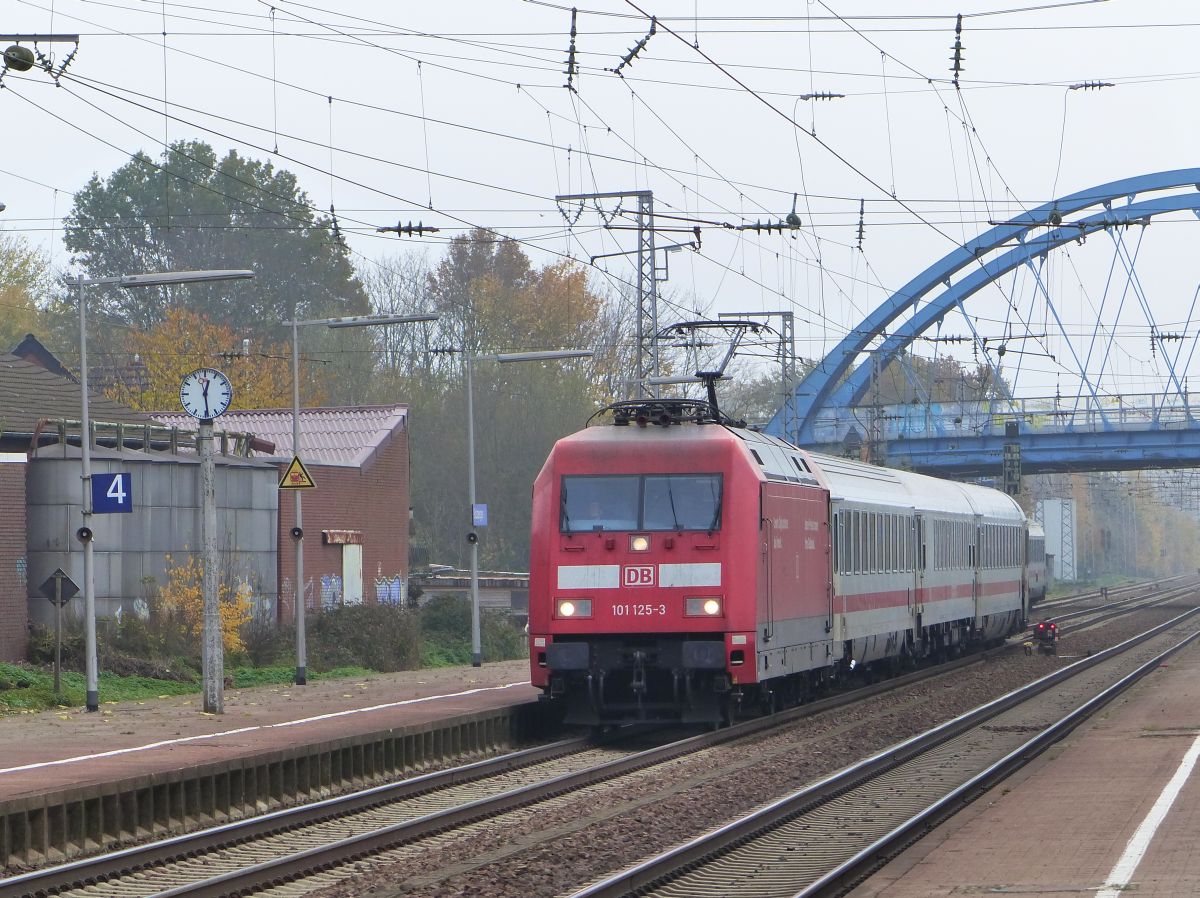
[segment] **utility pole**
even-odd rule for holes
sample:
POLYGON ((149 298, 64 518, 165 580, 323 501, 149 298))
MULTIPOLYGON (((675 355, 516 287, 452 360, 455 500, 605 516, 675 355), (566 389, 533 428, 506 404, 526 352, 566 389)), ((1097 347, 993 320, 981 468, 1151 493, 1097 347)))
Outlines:
POLYGON ((751 319, 779 317, 781 321, 777 346, 777 358, 780 365, 783 433, 785 438, 794 443, 798 438, 795 408, 795 388, 797 380, 794 329, 794 313, 787 311, 772 311, 748 313, 718 313, 718 319, 734 318, 751 319))
MULTIPOLYGON (((651 190, 638 190, 562 195, 556 196, 556 202, 585 202, 589 200, 620 199, 631 197, 637 200, 637 275, 638 317, 636 325, 636 389, 640 390, 640 398, 658 398, 660 388, 650 380, 659 376, 660 358, 656 336, 659 332, 657 308, 657 280, 666 280, 666 266, 663 267, 663 276, 659 278, 655 258, 655 241, 653 195, 651 190)), ((592 263, 599 258, 630 253, 610 253, 591 257, 592 263)))

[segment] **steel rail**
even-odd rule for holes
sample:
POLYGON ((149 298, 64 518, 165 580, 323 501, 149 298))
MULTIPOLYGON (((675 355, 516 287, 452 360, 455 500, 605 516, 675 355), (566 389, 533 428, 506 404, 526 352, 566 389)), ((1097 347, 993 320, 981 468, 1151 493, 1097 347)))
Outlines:
POLYGON ((168 838, 159 841, 0 879, 0 898, 18 898, 61 891, 72 883, 94 883, 158 864, 208 851, 216 845, 241 842, 341 816, 450 786, 474 781, 567 755, 590 746, 586 738, 573 738, 531 748, 342 795, 168 838))
POLYGON ((574 893, 570 898, 619 898, 668 881, 683 870, 702 863, 899 765, 959 735, 977 725, 1100 663, 1137 646, 1200 612, 1200 608, 1194 608, 1123 642, 1078 661, 927 731, 904 741, 719 828, 574 893))
POLYGON ((1060 636, 1074 633, 1136 613, 1160 608, 1169 603, 1195 592, 1195 586, 1188 585, 1122 600, 1069 614, 1045 619, 1060 624, 1065 620, 1074 620, 1073 626, 1067 628, 1059 627, 1060 636), (1088 618, 1089 614, 1096 616, 1088 618))
MULTIPOLYGON (((808 703, 773 715, 752 719, 721 730, 679 740, 597 766, 420 817, 236 871, 157 893, 156 898, 171 896, 219 896, 263 885, 264 880, 276 881, 298 877, 469 822, 500 813, 711 746, 748 737, 765 730, 779 728, 801 718, 852 704, 882 693, 946 674, 1016 648, 1012 643, 808 703)), ((48 893, 84 883, 101 881, 110 877, 245 842, 259 835, 293 830, 304 824, 302 807, 270 816, 292 815, 287 825, 255 825, 251 834, 237 824, 230 824, 143 848, 131 848, 113 855, 26 874, 20 885, 32 885, 35 878, 40 891, 48 893)), ((374 800, 360 799, 357 794, 322 801, 325 812, 314 817, 319 820, 342 816, 337 803, 352 799, 357 808, 378 806, 385 801, 377 796, 389 786, 369 790, 374 800)), ((419 778, 426 792, 438 787, 432 774, 419 778)), ((25 892, 5 893, 2 888, 10 881, 0 881, 0 898, 13 898, 25 892)), ((479 772, 488 761, 469 766, 479 772)), ((257 817, 242 824, 258 824, 257 817)), ((461 779, 479 779, 482 774, 461 779)), ((539 749, 529 749, 527 757, 539 749)))
POLYGON ((922 835, 1026 764, 1055 742, 1061 739, 1114 698, 1160 667, 1163 662, 1200 637, 1200 631, 1196 631, 1128 674, 988 767, 797 894, 792 898, 811 898, 844 892, 896 855, 903 844, 922 835))
MULTIPOLYGON (((259 884, 268 873, 276 880, 325 868, 352 859, 486 816, 490 816, 724 742, 739 739, 930 678, 937 677, 1018 647, 1018 641, 891 679, 735 725, 724 730, 680 740, 601 765, 420 817, 317 848, 260 864, 234 874, 224 874, 201 883, 179 887, 161 895, 217 895, 259 884)), ((469 782, 567 754, 584 747, 585 740, 576 738, 415 778, 219 826, 157 842, 0 880, 0 898, 52 893, 81 884, 94 883, 257 838, 280 833, 460 783, 469 782)))
MULTIPOLYGON (((1155 590, 1162 584, 1168 584, 1176 581, 1189 579, 1190 575, 1176 575, 1171 577, 1157 578, 1110 588, 1108 592, 1110 596, 1138 589, 1148 588, 1151 592, 1155 590)), ((1048 600, 1042 600, 1032 607, 1039 609, 1043 609, 1099 597, 1103 595, 1103 589, 1096 589, 1048 600)))
POLYGON ((764 717, 749 720, 724 729, 682 739, 603 764, 366 833, 148 896, 156 898, 218 898, 311 874, 363 858, 398 845, 519 808, 717 745, 745 738, 765 730, 774 729, 801 718, 840 707, 972 664, 1003 650, 993 649, 764 717))

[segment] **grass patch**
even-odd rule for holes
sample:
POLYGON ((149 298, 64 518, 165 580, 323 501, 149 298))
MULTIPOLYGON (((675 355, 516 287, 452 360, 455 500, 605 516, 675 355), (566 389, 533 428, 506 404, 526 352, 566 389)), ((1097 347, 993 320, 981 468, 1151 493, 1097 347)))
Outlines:
MULTIPOLYGON (((261 686, 290 685, 294 682, 295 666, 272 666, 259 668, 249 667, 241 667, 226 670, 226 676, 232 678, 234 688, 249 688, 261 686)), ((310 681, 319 681, 343 678, 361 679, 373 675, 374 671, 361 667, 348 666, 336 668, 326 672, 306 671, 307 677, 310 681)))
MULTIPOLYGON (((61 674, 62 704, 56 703, 53 687, 53 672, 23 665, 0 663, 0 714, 25 713, 65 707, 82 707, 86 702, 86 680, 81 672, 65 671, 61 674)), ((99 693, 103 703, 134 701, 202 693, 202 681, 164 680, 140 676, 123 676, 101 671, 99 678, 99 693)), ((234 688, 248 688, 257 686, 292 685, 296 668, 277 666, 264 668, 241 667, 226 669, 226 676, 232 679, 234 688)), ((343 667, 324 672, 308 672, 310 682, 344 678, 360 680, 374 673, 362 667, 343 667)))
MULTIPOLYGON (((393 606, 353 606, 314 614, 308 625, 308 676, 309 680, 362 679, 380 673, 434 667, 463 666, 471 664, 470 605, 465 596, 437 597, 419 609, 403 609, 393 606)), ((171 620, 152 618, 145 622, 131 617, 114 633, 101 634, 99 695, 104 704, 202 693, 203 684, 199 658, 193 655, 195 640, 184 640, 170 629, 171 620)), ((54 699, 51 632, 39 629, 31 641, 29 664, 0 663, 0 715, 85 705, 86 685, 83 673, 84 643, 81 626, 70 626, 64 632, 64 667, 61 705, 54 699)), ((291 686, 295 675, 293 634, 286 628, 250 625, 244 627, 244 649, 226 654, 224 674, 232 688, 291 686)), ((481 617, 482 655, 489 662, 527 656, 526 636, 506 615, 485 611, 481 617)))
MULTIPOLYGON (((53 672, 27 666, 0 663, 0 713, 9 712, 37 711, 60 707, 55 700, 53 685, 53 672)), ((182 695, 200 691, 198 684, 136 676, 123 676, 102 672, 99 678, 99 690, 105 701, 136 701, 167 695, 182 695)), ((82 673, 64 670, 61 677, 63 706, 83 706, 86 701, 86 680, 82 673)))

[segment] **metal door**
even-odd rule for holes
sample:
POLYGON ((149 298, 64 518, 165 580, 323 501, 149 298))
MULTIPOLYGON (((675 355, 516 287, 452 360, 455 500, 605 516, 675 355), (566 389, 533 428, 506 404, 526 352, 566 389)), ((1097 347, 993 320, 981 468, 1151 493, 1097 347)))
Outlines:
POLYGON ((343 582, 343 604, 348 605, 363 604, 363 578, 362 545, 345 544, 342 548, 343 582))

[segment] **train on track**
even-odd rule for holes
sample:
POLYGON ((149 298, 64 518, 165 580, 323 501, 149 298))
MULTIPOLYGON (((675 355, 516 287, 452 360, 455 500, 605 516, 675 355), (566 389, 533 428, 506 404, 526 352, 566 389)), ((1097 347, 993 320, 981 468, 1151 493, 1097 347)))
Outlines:
POLYGON ((895 671, 906 662, 943 659, 975 645, 999 642, 1025 625, 1032 589, 1045 588, 1043 555, 1040 582, 1030 560, 1031 524, 1013 498, 994 490, 801 450, 782 440, 728 421, 711 400, 664 399, 614 403, 602 413, 602 421, 556 443, 533 489, 529 622, 532 683, 565 708, 566 722, 599 726, 637 721, 721 724, 743 709, 770 709, 802 700, 824 684, 854 671, 895 671))

